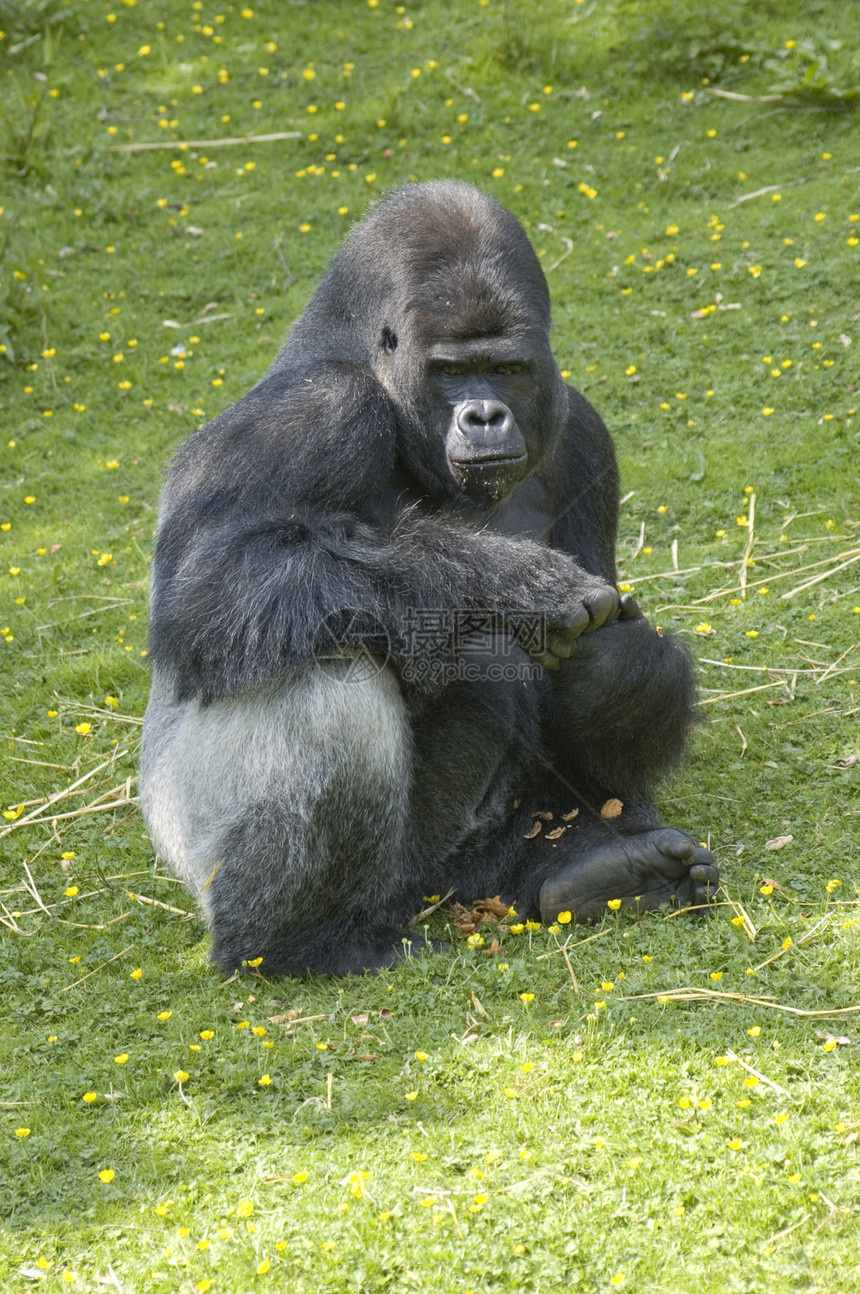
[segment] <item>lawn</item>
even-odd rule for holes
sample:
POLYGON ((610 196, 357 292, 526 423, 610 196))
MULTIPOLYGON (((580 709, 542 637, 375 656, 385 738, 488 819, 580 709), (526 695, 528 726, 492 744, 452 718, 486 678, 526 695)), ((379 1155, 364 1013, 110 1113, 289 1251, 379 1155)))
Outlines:
POLYGON ((858 1285, 860 1038, 860 420, 857 415, 860 254, 860 9, 841 0, 412 0, 252 0, 249 7, 198 0, 10 0, 0 5, 3 179, 0 221, 0 580, 2 781, 0 785, 0 1285, 5 1289, 402 1294, 507 1291, 855 1291, 858 1285), (596 404, 615 435, 622 470, 621 575, 653 620, 680 633, 697 662, 704 719, 685 765, 661 791, 664 817, 711 843, 725 879, 715 917, 608 915, 602 926, 533 928, 477 911, 433 914, 428 928, 453 946, 371 978, 230 981, 208 964, 208 937, 187 892, 159 868, 136 808, 136 757, 147 692, 147 582, 160 485, 169 456, 190 431, 240 397, 266 368, 350 225, 390 186, 446 175, 473 180, 518 214, 544 263, 554 302, 554 348, 562 372, 596 404))

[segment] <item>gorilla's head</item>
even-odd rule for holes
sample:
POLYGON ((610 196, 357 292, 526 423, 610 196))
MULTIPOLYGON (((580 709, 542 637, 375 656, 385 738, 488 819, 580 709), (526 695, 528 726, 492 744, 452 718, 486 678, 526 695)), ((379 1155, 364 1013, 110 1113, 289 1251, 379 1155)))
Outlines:
POLYGON ((516 218, 488 195, 461 181, 434 181, 393 191, 353 230, 291 340, 300 345, 305 320, 314 332, 326 326, 335 350, 373 370, 398 410, 401 460, 427 491, 437 495, 462 493, 491 506, 537 468, 554 446, 566 412, 565 387, 549 348, 550 308, 548 288, 537 257, 516 218))

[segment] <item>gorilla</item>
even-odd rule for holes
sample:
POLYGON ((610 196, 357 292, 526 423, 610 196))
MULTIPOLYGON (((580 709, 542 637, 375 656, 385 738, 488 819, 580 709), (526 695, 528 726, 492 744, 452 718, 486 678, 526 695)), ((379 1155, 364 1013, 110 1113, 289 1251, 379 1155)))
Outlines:
POLYGON ((410 185, 390 193, 353 229, 269 370, 243 399, 188 438, 173 460, 164 492, 153 566, 150 651, 153 673, 142 741, 141 805, 157 852, 197 897, 212 930, 212 959, 228 972, 252 964, 264 974, 350 973, 387 967, 420 939, 404 930, 425 896, 450 893, 463 902, 498 894, 524 918, 593 921, 616 907, 709 906, 719 879, 713 856, 687 833, 662 825, 652 791, 682 752, 696 712, 692 669, 677 640, 651 625, 632 598, 616 590, 617 465, 608 431, 587 400, 563 381, 549 347, 550 301, 539 261, 514 215, 467 183, 444 180, 410 185))

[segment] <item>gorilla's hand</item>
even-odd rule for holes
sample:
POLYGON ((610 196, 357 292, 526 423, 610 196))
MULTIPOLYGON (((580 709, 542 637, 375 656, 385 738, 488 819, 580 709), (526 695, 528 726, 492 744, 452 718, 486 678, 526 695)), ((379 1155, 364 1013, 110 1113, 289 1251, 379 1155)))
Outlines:
POLYGON ((609 657, 615 662, 615 668, 623 668, 622 661, 628 659, 632 663, 641 653, 651 651, 650 641, 661 635, 661 631, 656 631, 631 595, 625 594, 621 599, 618 616, 603 625, 600 633, 581 635, 565 644, 569 647, 565 660, 571 660, 573 669, 577 662, 587 662, 609 657))
POLYGON ((642 617, 642 612, 630 594, 620 595, 613 586, 602 584, 595 581, 595 585, 582 595, 578 606, 562 619, 548 624, 545 642, 541 650, 532 652, 533 657, 547 670, 554 671, 559 669, 561 660, 567 659, 573 654, 576 641, 584 634, 589 634, 616 619, 633 619, 642 617))

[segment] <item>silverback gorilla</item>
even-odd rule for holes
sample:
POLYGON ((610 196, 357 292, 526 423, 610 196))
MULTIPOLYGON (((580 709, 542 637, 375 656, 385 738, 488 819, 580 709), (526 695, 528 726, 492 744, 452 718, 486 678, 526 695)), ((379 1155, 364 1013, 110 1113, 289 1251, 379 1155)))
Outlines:
POLYGON ((462 901, 499 894, 525 917, 589 919, 604 915, 609 899, 650 909, 668 901, 707 906, 719 879, 713 856, 686 833, 663 826, 651 799, 653 786, 681 755, 695 709, 691 667, 676 640, 649 625, 633 599, 616 592, 617 466, 609 434, 589 402, 563 382, 549 348, 549 291, 537 258, 514 216, 465 182, 435 181, 394 190, 353 230, 268 372, 239 402, 190 437, 172 461, 153 560, 151 646, 153 681, 142 741, 141 802, 158 853, 196 894, 213 930, 213 960, 229 972, 252 960, 264 974, 349 973, 391 965, 403 951, 404 926, 428 894, 453 892, 462 901), (613 819, 599 813, 610 798, 624 805, 613 819))

